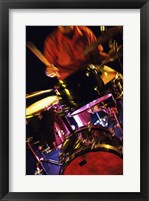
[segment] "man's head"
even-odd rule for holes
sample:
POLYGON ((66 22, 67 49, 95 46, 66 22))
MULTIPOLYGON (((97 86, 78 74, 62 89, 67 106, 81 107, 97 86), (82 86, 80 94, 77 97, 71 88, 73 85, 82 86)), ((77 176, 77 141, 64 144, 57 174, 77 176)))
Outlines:
POLYGON ((73 32, 74 28, 74 26, 58 26, 59 30, 64 34, 71 34, 73 32))

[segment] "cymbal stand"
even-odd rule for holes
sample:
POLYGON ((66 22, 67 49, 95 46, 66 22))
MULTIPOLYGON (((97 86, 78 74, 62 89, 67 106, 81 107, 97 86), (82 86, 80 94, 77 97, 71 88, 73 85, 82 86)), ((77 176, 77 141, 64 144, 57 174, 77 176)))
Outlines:
MULTIPOLYGON (((67 118, 68 115, 71 110, 70 107, 66 106, 65 107, 65 102, 63 105, 63 101, 62 103, 59 103, 59 106, 58 104, 56 110, 57 114, 59 114, 65 125, 68 129, 70 133, 74 134, 75 137, 75 133, 72 128, 67 118)), ((73 103, 72 96, 68 91, 63 81, 61 80, 59 80, 60 85, 62 88, 64 92, 65 93, 67 94, 69 98, 68 98, 71 103, 73 103)), ((55 86, 55 92, 57 96, 62 98, 59 91, 59 87, 57 86, 55 86)))
POLYGON ((96 122, 96 123, 100 123, 101 119, 100 121, 100 117, 97 111, 96 113, 95 113, 98 119, 96 122))
POLYGON ((121 69, 123 69, 123 66, 120 59, 120 49, 123 47, 119 46, 121 47, 116 47, 115 50, 115 52, 117 56, 116 58, 118 59, 121 69))
POLYGON ((62 166, 64 164, 62 163, 61 163, 52 159, 46 159, 46 160, 41 158, 40 161, 41 162, 50 163, 55 165, 62 166))
POLYGON ((119 128, 122 133, 123 133, 123 131, 119 121, 117 117, 116 112, 117 108, 116 110, 114 107, 109 108, 111 107, 107 108, 109 109, 109 115, 114 117, 114 119, 115 119, 117 124, 116 124, 118 128, 119 128))
POLYGON ((116 124, 118 128, 119 128, 122 133, 123 133, 123 131, 119 121, 117 117, 117 103, 114 97, 113 96, 112 94, 112 102, 115 104, 111 106, 105 105, 104 108, 104 112, 107 113, 107 114, 115 119, 117 124, 116 124))
POLYGON ((122 51, 123 50, 123 46, 121 44, 118 48, 118 43, 114 40, 115 41, 111 42, 110 47, 111 50, 109 51, 113 52, 113 55, 112 55, 114 59, 118 59, 121 69, 123 69, 123 66, 121 62, 120 57, 122 55, 119 55, 123 53, 119 51, 122 51))
POLYGON ((31 141, 32 140, 28 140, 27 143, 28 147, 31 151, 33 155, 36 159, 38 163, 38 165, 39 163, 42 169, 45 173, 47 176, 48 174, 42 163, 40 159, 34 151, 30 143, 31 141))

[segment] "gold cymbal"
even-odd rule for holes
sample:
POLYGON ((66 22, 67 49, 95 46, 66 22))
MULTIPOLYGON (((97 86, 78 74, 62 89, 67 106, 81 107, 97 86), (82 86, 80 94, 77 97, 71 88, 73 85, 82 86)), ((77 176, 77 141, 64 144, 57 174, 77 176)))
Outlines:
POLYGON ((117 71, 106 65, 105 64, 103 68, 102 69, 103 74, 104 72, 109 73, 117 73, 117 71))
POLYGON ((26 116, 27 118, 32 115, 33 115, 41 111, 47 107, 53 106, 55 104, 59 102, 57 101, 59 101, 57 96, 49 96, 36 102, 26 108, 26 116))
POLYGON ((26 94, 26 99, 27 99, 38 96, 38 95, 42 95, 46 93, 48 93, 53 91, 53 89, 47 89, 49 90, 44 90, 33 92, 29 94, 26 94))
POLYGON ((111 68, 105 65, 102 69, 102 75, 100 76, 103 81, 105 85, 109 82, 115 78, 118 72, 111 68))

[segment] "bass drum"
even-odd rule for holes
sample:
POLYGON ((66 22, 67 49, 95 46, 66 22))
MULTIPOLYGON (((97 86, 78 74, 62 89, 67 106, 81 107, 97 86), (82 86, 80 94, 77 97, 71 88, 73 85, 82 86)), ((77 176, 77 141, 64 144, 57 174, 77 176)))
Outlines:
POLYGON ((122 145, 120 141, 105 129, 101 127, 97 126, 94 126, 90 128, 86 127, 82 128, 77 131, 76 130, 75 136, 73 135, 66 139, 64 143, 63 142, 62 150, 59 156, 59 158, 63 163, 63 165, 61 169, 60 174, 67 175, 122 175, 123 173, 123 162, 122 145))

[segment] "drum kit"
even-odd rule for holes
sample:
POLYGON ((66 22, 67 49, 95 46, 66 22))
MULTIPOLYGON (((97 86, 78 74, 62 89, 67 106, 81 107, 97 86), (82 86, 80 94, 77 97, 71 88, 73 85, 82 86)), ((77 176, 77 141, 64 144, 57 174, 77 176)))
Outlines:
MULTIPOLYGON (((107 61, 105 61, 100 65, 95 65, 91 64, 80 69, 63 80, 59 80, 53 89, 42 90, 26 94, 26 102, 38 96, 38 101, 35 102, 26 107, 26 125, 27 147, 32 153, 36 161, 35 170, 35 175, 50 174, 73 175, 123 175, 123 138, 116 136, 115 129, 118 129, 123 134, 122 122, 120 122, 118 115, 119 115, 118 106, 123 99, 123 76, 113 69, 106 65, 107 61), (52 165, 55 167, 59 167, 58 173, 51 173, 49 170, 52 165), (91 115, 96 115, 97 121, 93 124, 91 121, 91 115), (108 118, 113 121, 112 127, 108 126, 108 118), (56 152, 57 154, 57 160, 53 159, 51 155, 56 152), (105 115, 101 118, 99 114, 101 111, 105 115), (44 98, 40 99, 43 94, 44 98)), ((112 51, 111 55, 114 55, 112 51)))

